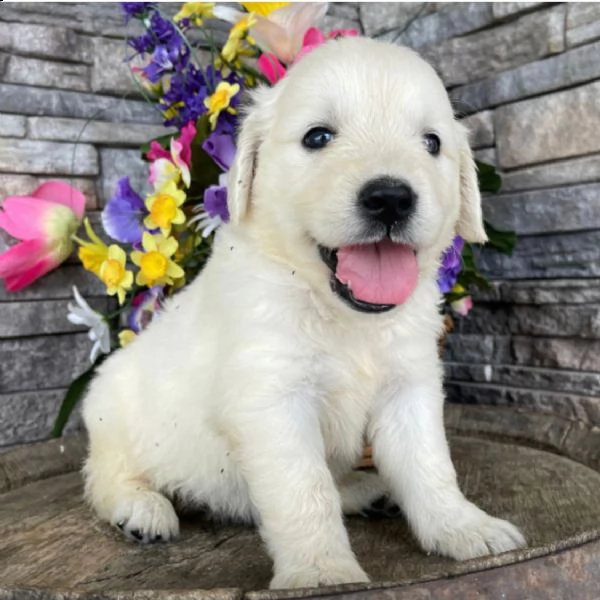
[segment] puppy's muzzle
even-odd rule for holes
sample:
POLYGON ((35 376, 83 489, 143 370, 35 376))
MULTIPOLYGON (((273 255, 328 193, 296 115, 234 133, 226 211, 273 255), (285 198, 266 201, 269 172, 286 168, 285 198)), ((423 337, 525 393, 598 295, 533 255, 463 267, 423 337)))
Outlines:
POLYGON ((386 177, 382 177, 367 182, 359 192, 358 199, 360 209, 365 218, 372 223, 379 223, 384 225, 388 234, 394 226, 404 226, 414 213, 417 199, 417 195, 409 185, 401 180, 386 177))

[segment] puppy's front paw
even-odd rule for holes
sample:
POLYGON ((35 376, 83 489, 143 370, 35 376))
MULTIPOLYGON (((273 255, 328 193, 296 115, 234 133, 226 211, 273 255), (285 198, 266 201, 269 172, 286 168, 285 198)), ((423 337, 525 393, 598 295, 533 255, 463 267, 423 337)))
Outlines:
POLYGON ((143 543, 168 541, 178 536, 179 532, 179 521, 172 505, 167 498, 154 491, 145 490, 130 493, 122 498, 118 503, 113 513, 111 523, 122 531, 127 538, 143 543))
POLYGON ((466 503, 453 518, 445 517, 442 522, 432 522, 427 532, 422 532, 419 537, 424 550, 448 556, 457 560, 466 560, 491 554, 498 554, 527 546, 525 538, 519 530, 509 522, 498 518, 494 518, 470 503, 466 503))
POLYGON ((314 587, 347 583, 368 582, 369 578, 354 558, 341 561, 335 561, 329 560, 310 567, 299 565, 297 569, 291 568, 277 571, 270 585, 270 589, 281 589, 314 587))

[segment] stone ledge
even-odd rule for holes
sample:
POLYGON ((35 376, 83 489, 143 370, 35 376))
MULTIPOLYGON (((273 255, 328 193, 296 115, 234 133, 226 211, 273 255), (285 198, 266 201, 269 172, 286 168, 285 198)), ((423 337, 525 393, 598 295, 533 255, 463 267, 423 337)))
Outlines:
POLYGON ((578 2, 568 3, 567 18, 567 30, 566 34, 567 44, 570 47, 580 45, 589 41, 595 40, 600 38, 600 4, 591 2, 587 3, 578 2))
POLYGON ((493 146, 495 141, 493 117, 493 111, 486 111, 477 113, 465 118, 461 121, 469 131, 469 139, 472 148, 476 150, 486 148, 493 146))
POLYGON ((552 160, 600 152, 600 81, 498 108, 494 115, 499 165, 503 168, 510 168, 552 160))
POLYGON ((600 228, 600 204, 598 200, 600 192, 600 182, 566 187, 490 196, 485 198, 483 202, 484 216, 498 228, 512 230, 521 235, 576 231, 600 228))
POLYGON ((14 55, 10 57, 2 79, 6 83, 65 89, 79 91, 86 91, 90 90, 89 79, 89 67, 85 65, 70 64, 23 57, 14 55))
POLYGON ((453 89, 450 93, 454 103, 461 112, 467 114, 495 106, 583 83, 600 77, 600 63, 597 59, 600 52, 600 43, 594 43, 553 57, 523 65, 477 82, 453 89))
POLYGON ((16 139, 10 139, 6 138, 0 146, 0 172, 63 175, 99 175, 98 159, 96 150, 93 146, 86 144, 76 144, 16 139))
POLYGON ((26 134, 26 122, 25 117, 17 115, 0 114, 0 137, 24 138, 26 134))
POLYGON ((32 115, 92 119, 100 119, 106 121, 117 122, 153 124, 160 124, 162 120, 154 108, 144 101, 119 99, 87 93, 31 87, 25 88, 19 85, 0 83, 0 112, 24 115, 32 115), (26 88, 27 94, 23 93, 26 88))

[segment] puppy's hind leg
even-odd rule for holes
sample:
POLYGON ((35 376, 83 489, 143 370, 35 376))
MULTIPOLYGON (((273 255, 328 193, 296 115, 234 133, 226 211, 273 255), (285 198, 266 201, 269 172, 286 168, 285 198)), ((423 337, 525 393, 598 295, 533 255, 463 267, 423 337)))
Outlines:
POLYGON ((391 516, 396 516, 400 510, 390 499, 388 490, 384 482, 376 473, 364 471, 351 471, 339 480, 337 484, 341 500, 343 513, 347 515, 358 515, 378 517, 391 516))
POLYGON ((103 434, 87 426, 90 431, 90 454, 84 466, 86 498, 102 519, 119 528, 127 538, 144 543, 168 541, 178 536, 179 530, 179 521, 171 502, 163 495, 154 489, 143 475, 135 472, 123 446, 123 438, 119 439, 113 434, 103 434))

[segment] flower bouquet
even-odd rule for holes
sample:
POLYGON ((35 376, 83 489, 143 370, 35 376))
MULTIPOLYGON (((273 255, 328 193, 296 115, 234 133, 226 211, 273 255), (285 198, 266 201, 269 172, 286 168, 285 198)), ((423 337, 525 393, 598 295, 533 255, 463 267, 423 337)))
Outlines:
MULTIPOLYGON (((326 35, 316 26, 327 10, 327 3, 242 3, 240 9, 206 3, 186 3, 173 18, 165 16, 159 3, 121 3, 127 21, 134 19, 143 25, 144 34, 129 38, 131 73, 146 99, 160 112, 165 125, 176 130, 148 143, 140 151, 147 162, 151 192, 144 198, 132 188, 125 174, 101 214, 102 231, 99 235, 87 218, 83 219, 85 236, 74 235, 83 217, 83 196, 62 182, 37 189, 30 198, 8 198, 0 215, 0 226, 23 242, 0 256, 0 274, 9 290, 19 290, 67 258, 76 242, 81 263, 106 286, 106 294, 116 299, 111 314, 101 314, 91 309, 75 288, 75 304, 70 304, 68 318, 73 323, 89 327, 92 367, 70 385, 52 432, 58 437, 98 364, 114 349, 131 343, 160 312, 164 299, 176 293, 199 273, 208 257, 216 230, 228 220, 227 197, 227 175, 236 152, 235 138, 243 92, 258 85, 274 85, 286 74, 286 70, 314 48, 332 38, 359 35, 356 30, 337 30, 326 35)), ((475 285, 486 287, 488 283, 476 267, 473 247, 458 237, 442 257, 438 283, 444 299, 443 311, 465 316, 473 305, 468 291, 475 285)), ((490 247, 511 253, 515 234, 498 231, 486 223, 490 247)), ((481 191, 497 192, 501 181, 492 166, 478 164, 481 191)))

